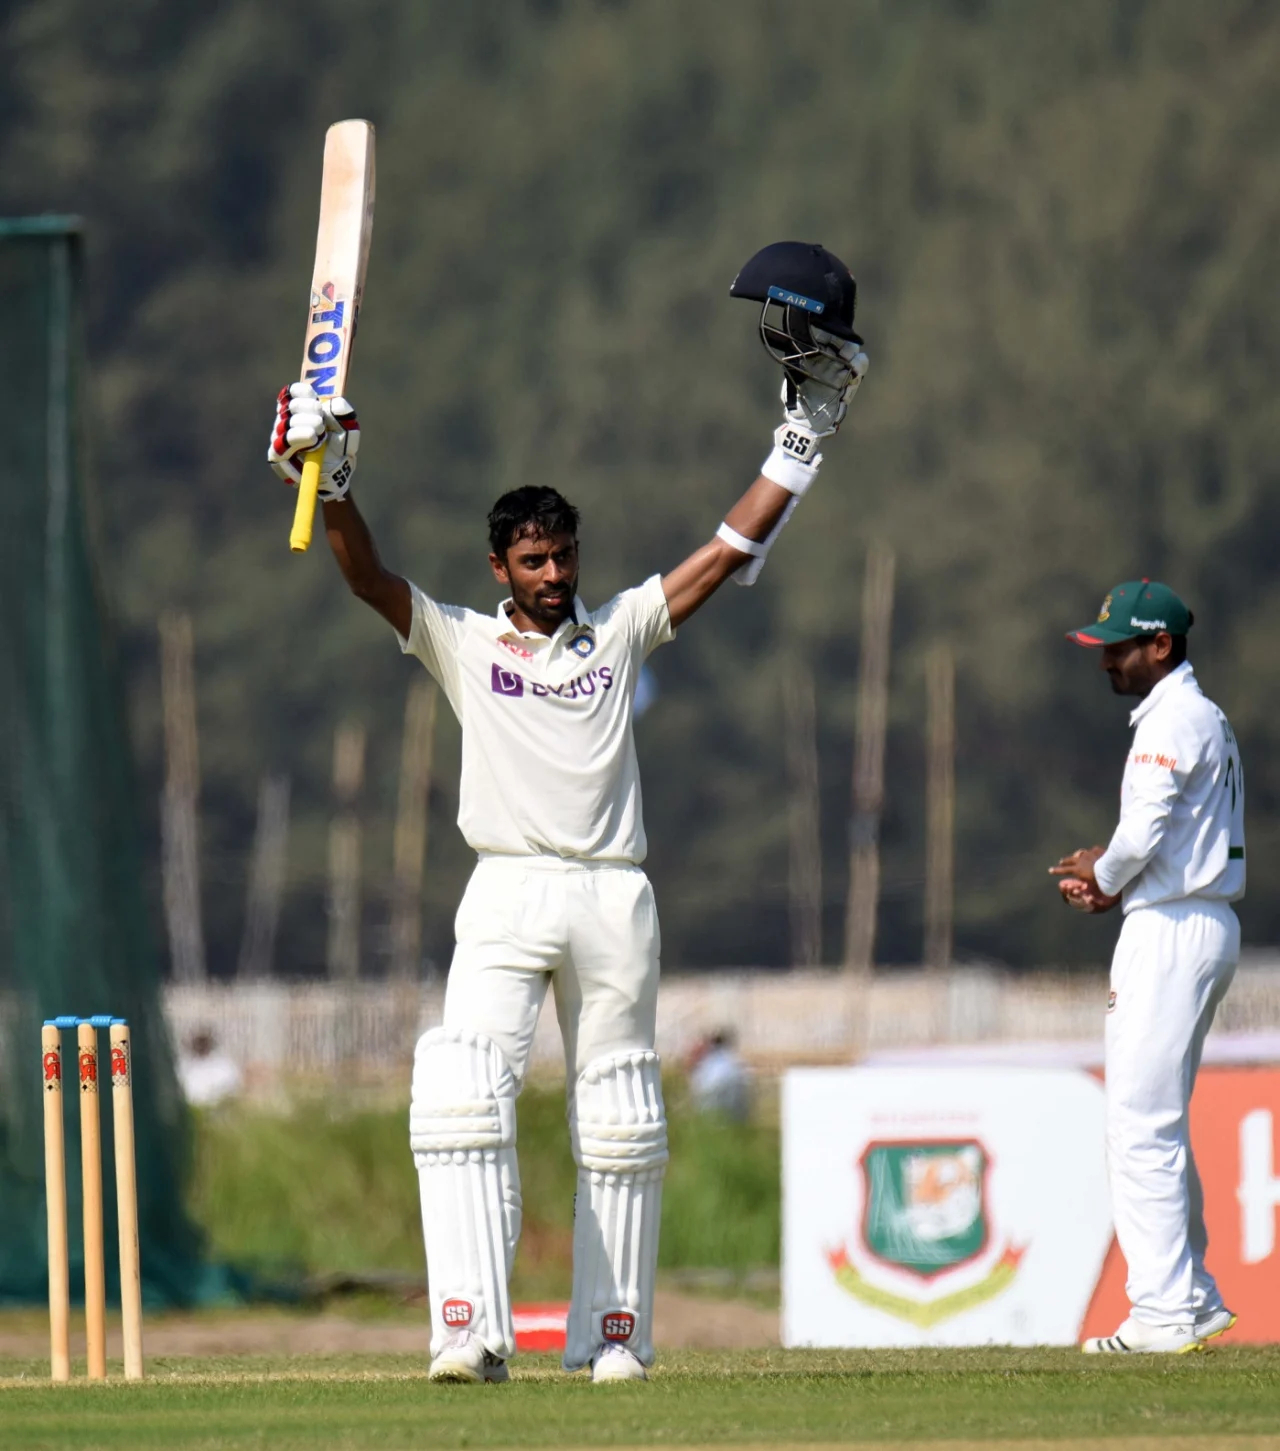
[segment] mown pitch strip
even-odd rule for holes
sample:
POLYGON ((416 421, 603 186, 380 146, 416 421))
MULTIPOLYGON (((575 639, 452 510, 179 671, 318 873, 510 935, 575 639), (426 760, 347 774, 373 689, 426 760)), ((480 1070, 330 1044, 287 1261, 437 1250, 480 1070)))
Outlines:
POLYGON ((1280 1350, 1227 1347, 1202 1356, 1097 1361, 1068 1350, 786 1352, 665 1355, 650 1384, 594 1387, 583 1377, 563 1377, 550 1357, 524 1357, 510 1386, 477 1388, 430 1385, 420 1355, 296 1358, 157 1359, 145 1383, 49 1385, 44 1363, 0 1363, 0 1443, 9 1451, 64 1447, 223 1448, 272 1447, 272 1451, 525 1446, 804 1446, 850 1444, 991 1444, 1122 1451, 1245 1451, 1280 1446, 1280 1350))

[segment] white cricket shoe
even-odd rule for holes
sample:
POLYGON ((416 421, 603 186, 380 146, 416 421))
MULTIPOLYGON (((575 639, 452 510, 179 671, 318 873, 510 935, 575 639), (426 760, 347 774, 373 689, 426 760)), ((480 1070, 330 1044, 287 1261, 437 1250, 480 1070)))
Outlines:
POLYGON ((491 1354, 470 1331, 462 1330, 452 1334, 432 1361, 428 1375, 430 1381, 467 1384, 502 1383, 509 1381, 509 1371, 505 1360, 491 1354))
POLYGON ((644 1365, 634 1353, 622 1345, 614 1343, 604 1343, 590 1361, 593 1383, 628 1381, 647 1381, 647 1375, 644 1365))
POLYGON ((1197 1312, 1194 1327, 1195 1338, 1202 1343, 1217 1338, 1233 1327, 1237 1321, 1237 1316, 1223 1305, 1214 1310, 1197 1312))
POLYGON ((1128 1318, 1112 1336, 1088 1338, 1081 1347, 1085 1353, 1121 1354, 1148 1353, 1182 1354, 1199 1351, 1204 1347, 1193 1325, 1176 1325, 1154 1326, 1128 1318))

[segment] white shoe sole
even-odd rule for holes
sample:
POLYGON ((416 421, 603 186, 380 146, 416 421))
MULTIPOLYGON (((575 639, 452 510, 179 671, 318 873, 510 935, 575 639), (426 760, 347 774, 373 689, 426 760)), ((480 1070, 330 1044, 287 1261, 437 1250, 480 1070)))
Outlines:
POLYGON ((592 1381, 597 1384, 606 1383, 641 1382, 648 1380, 645 1368, 635 1357, 610 1356, 601 1361, 592 1371, 592 1381))
POLYGON ((1195 1332, 1197 1340, 1203 1343, 1217 1339, 1235 1326, 1238 1318, 1234 1313, 1224 1309, 1220 1314, 1223 1318, 1219 1324, 1218 1314, 1211 1318, 1204 1329, 1197 1328, 1195 1332))
POLYGON ((1096 1337, 1086 1340, 1081 1347, 1084 1354, 1165 1354, 1180 1355, 1202 1351, 1204 1346, 1200 1339, 1193 1339, 1165 1345, 1153 1344, 1138 1346, 1129 1346, 1122 1341, 1119 1336, 1096 1337))
POLYGON ((457 1384, 482 1384, 485 1377, 466 1366, 448 1364, 439 1367, 433 1365, 428 1374, 428 1380, 433 1382, 457 1384))
POLYGON ((473 1366, 461 1360, 449 1360, 432 1362, 427 1379, 433 1382, 455 1384, 499 1384, 509 1381, 509 1372, 505 1364, 488 1371, 478 1370, 473 1366))

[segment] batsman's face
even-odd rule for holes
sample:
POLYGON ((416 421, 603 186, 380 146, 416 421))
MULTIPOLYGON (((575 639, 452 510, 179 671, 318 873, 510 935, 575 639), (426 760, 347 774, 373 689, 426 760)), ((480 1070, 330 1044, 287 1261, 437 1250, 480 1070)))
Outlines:
POLYGON ((520 536, 512 543, 503 557, 493 554, 488 556, 496 578, 510 589, 515 607, 545 633, 550 634, 572 613, 579 572, 578 541, 572 534, 560 533, 552 536, 520 536))
POLYGON ((1105 645, 1102 650, 1101 667, 1110 679, 1113 691, 1118 695, 1145 697, 1168 671, 1168 664, 1172 648, 1172 638, 1168 633, 1162 632, 1153 637, 1142 639, 1132 639, 1105 645))

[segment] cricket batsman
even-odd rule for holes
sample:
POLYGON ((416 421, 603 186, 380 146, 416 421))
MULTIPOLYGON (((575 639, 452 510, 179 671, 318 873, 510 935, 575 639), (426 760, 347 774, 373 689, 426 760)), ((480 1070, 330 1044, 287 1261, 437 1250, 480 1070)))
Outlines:
POLYGON ((1106 596, 1096 622, 1067 635, 1077 644, 1098 649, 1114 693, 1140 698, 1129 719, 1135 731, 1123 775, 1120 821, 1107 847, 1076 850, 1052 868, 1064 901, 1079 910, 1099 914, 1123 903, 1124 922, 1113 957, 1104 1043, 1108 1166, 1117 1238, 1127 1263, 1130 1315, 1114 1335, 1086 1340, 1087 1353, 1192 1352, 1236 1323, 1205 1263, 1207 1243, 1202 1191, 1189 1136, 1189 1105, 1206 1035, 1236 970, 1241 932, 1232 905, 1245 891, 1244 786, 1238 746, 1224 713, 1201 692, 1186 652, 1193 615, 1170 587, 1144 579, 1119 584, 1106 596))
POLYGON ((846 266, 819 245, 785 241, 763 249, 737 275, 730 294, 762 303, 760 337, 783 370, 784 418, 759 476, 728 513, 714 537, 679 565, 592 610, 579 597, 578 511, 553 488, 526 486, 503 495, 489 512, 489 566, 507 596, 492 616, 437 602, 385 566, 349 491, 360 437, 353 407, 343 398, 320 398, 303 382, 281 390, 268 453, 274 471, 296 484, 304 454, 324 443, 321 496, 327 537, 350 590, 384 617, 442 687, 462 727, 459 828, 479 859, 459 907, 442 1026, 421 1036, 415 1052, 409 1137, 419 1175, 432 1321, 432 1380, 504 1383, 515 1345, 508 1285, 521 1225, 515 1110, 542 1001, 551 985, 565 1047, 570 1135, 578 1170, 565 1370, 591 1369, 593 1381, 644 1380, 653 1358, 652 1319, 662 1182, 669 1151, 655 1035, 660 935, 652 891, 641 865, 647 853, 631 715, 640 666, 728 579, 753 584, 783 526, 818 474, 821 442, 836 434, 868 364, 853 322, 857 288, 846 266))

